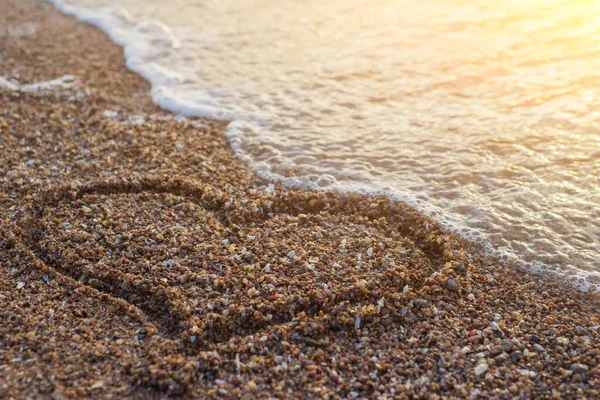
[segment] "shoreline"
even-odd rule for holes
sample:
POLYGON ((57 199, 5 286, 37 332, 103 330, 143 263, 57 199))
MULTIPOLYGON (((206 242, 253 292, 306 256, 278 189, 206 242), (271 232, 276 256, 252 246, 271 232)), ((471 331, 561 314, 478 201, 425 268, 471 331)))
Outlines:
MULTIPOLYGON (((266 170, 254 159, 247 154, 244 143, 237 131, 236 124, 241 121, 234 113, 209 111, 184 105, 175 97, 168 96, 164 98, 151 89, 149 93, 153 103, 164 111, 184 117, 201 117, 227 121, 226 134, 229 140, 229 144, 244 164, 263 180, 274 182, 287 189, 332 192, 339 194, 351 194, 360 193, 364 196, 384 196, 401 203, 405 203, 415 208, 420 212, 435 219, 443 230, 457 236, 464 242, 464 246, 503 267, 519 269, 532 275, 540 275, 544 281, 553 283, 584 292, 600 292, 600 271, 594 271, 592 266, 565 254, 553 258, 541 251, 536 254, 516 254, 505 242, 502 250, 498 249, 484 233, 486 228, 471 228, 470 225, 453 218, 447 218, 451 215, 427 201, 422 203, 414 197, 406 196, 402 191, 381 189, 374 186, 373 182, 363 185, 355 186, 357 182, 352 183, 353 189, 344 184, 323 190, 318 186, 297 182, 294 176, 287 177, 278 173, 272 172, 270 168, 266 170), (443 212, 444 216, 433 217, 438 212, 443 212)), ((56 9, 67 15, 73 16, 79 21, 97 27, 116 43, 125 49, 130 41, 127 34, 123 35, 110 19, 95 13, 90 14, 76 6, 72 6, 62 0, 50 0, 56 9)), ((125 60, 129 70, 139 75, 150 83, 160 81, 161 72, 155 71, 155 67, 139 62, 139 57, 134 50, 125 60)), ((514 226, 507 226, 505 230, 519 230, 514 226)), ((160 83, 155 89, 161 92, 160 83)), ((584 252, 582 247, 579 252, 580 257, 584 252)), ((534 242, 538 240, 534 237, 530 237, 534 242)))
POLYGON ((72 87, 30 92, 0 88, 1 179, 0 200, 0 314, 0 393, 0 397, 95 397, 160 398, 165 396, 202 397, 436 398, 453 397, 509 398, 596 397, 600 386, 600 336, 599 297, 595 294, 577 293, 519 271, 494 268, 494 261, 466 251, 461 241, 444 233, 435 222, 407 206, 376 197, 287 190, 277 187, 274 193, 236 158, 225 135, 226 122, 203 119, 177 121, 151 103, 148 83, 126 69, 121 49, 99 30, 59 13, 47 2, 9 0, 0 5, 7 28, 0 38, 0 76, 24 84, 50 81, 66 75, 76 76, 72 87))

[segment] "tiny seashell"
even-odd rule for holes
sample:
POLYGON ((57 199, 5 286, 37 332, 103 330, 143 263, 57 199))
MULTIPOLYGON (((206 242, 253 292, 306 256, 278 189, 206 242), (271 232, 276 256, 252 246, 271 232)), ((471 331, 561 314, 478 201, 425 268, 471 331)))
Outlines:
POLYGON ((358 314, 355 319, 354 325, 354 329, 358 329, 360 328, 361 320, 360 314, 358 314))

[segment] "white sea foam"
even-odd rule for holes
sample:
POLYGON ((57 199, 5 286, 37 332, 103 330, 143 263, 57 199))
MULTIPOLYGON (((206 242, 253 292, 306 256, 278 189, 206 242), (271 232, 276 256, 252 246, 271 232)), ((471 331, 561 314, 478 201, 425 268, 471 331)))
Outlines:
POLYGON ((14 26, 8 26, 0 15, 0 36, 9 36, 18 38, 31 36, 35 34, 38 28, 36 24, 29 22, 14 26))
POLYGON ((20 86, 18 83, 11 81, 10 81, 3 77, 0 77, 0 88, 3 88, 11 90, 19 90, 20 86))
POLYGON ((5 78, 0 76, 0 87, 11 90, 18 90, 28 92, 40 92, 55 89, 70 89, 76 82, 76 78, 71 75, 66 75, 52 80, 36 82, 31 84, 22 84, 14 80, 8 80, 5 78))
POLYGON ((589 0, 572 3, 556 0, 508 0, 504 2, 473 2, 394 0, 334 0, 326 2, 247 0, 230 1, 204 0, 50 0, 60 10, 99 27, 124 48, 128 67, 152 82, 151 98, 164 109, 186 116, 201 116, 229 120, 228 135, 234 151, 262 176, 290 187, 384 195, 409 204, 436 218, 448 229, 530 269, 562 275, 584 289, 597 290, 600 274, 600 121, 597 115, 600 86, 594 66, 600 61, 600 3, 589 0))

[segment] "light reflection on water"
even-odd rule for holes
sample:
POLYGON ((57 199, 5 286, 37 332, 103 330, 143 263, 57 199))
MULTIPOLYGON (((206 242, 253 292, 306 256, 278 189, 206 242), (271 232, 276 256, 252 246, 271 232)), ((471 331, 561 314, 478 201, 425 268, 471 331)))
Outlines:
POLYGON ((600 62, 600 2, 553 0, 419 0, 332 0, 327 2, 247 0, 72 0, 74 4, 95 9, 121 7, 104 20, 123 30, 114 34, 129 44, 126 52, 130 66, 146 75, 153 82, 155 99, 163 106, 177 111, 234 119, 229 132, 234 148, 261 173, 290 184, 338 190, 386 188, 390 194, 412 203, 473 240, 484 239, 496 248, 523 261, 545 263, 550 269, 600 272, 600 62), (170 27, 171 33, 157 25, 136 23, 153 19, 170 27))

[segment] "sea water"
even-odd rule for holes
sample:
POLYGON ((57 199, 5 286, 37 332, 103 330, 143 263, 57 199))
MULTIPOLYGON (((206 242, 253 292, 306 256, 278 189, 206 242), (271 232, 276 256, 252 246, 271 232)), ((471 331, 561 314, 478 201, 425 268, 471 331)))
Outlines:
POLYGON ((260 175, 291 187, 363 193, 382 193, 416 207, 440 221, 446 228, 484 247, 505 260, 565 277, 583 289, 598 290, 600 267, 600 2, 591 0, 189 0, 51 0, 59 9, 100 27, 124 48, 128 67, 151 81, 153 99, 161 107, 186 116, 207 116, 231 121, 227 132, 235 152, 260 175))

